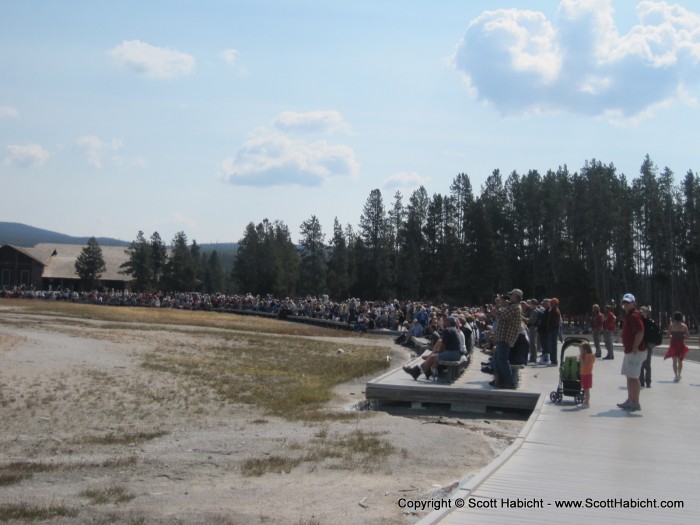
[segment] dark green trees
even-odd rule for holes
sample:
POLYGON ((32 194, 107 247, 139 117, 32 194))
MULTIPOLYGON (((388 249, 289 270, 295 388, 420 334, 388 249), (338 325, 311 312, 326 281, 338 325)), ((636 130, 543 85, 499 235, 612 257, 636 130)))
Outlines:
POLYGON ((304 295, 309 294, 318 295, 329 292, 326 284, 327 264, 327 258, 326 247, 324 243, 325 236, 322 232, 321 224, 316 216, 312 214, 311 218, 301 223, 300 232, 299 252, 300 256, 300 273, 299 292, 304 295))
POLYGON ((271 222, 266 219, 256 226, 252 222, 248 224, 243 237, 240 241, 231 277, 234 290, 242 293, 267 294, 271 293, 280 296, 291 295, 295 293, 299 275, 299 256, 293 243, 287 226, 279 221, 271 222))
POLYGON ((223 283, 217 254, 201 254, 195 242, 189 248, 183 232, 176 236, 169 257, 156 233, 148 244, 141 233, 129 248, 130 258, 124 269, 134 277, 134 288, 165 288, 238 291, 281 296, 296 294, 328 294, 338 301, 351 296, 367 299, 409 298, 437 303, 478 304, 491 301, 494 293, 503 293, 517 285, 529 297, 558 296, 566 313, 588 313, 591 303, 616 303, 625 291, 632 291, 659 313, 680 309, 687 312, 700 311, 700 177, 689 170, 679 185, 669 167, 660 169, 646 155, 636 178, 629 180, 612 165, 591 159, 573 174, 566 165, 542 174, 534 169, 522 174, 514 171, 504 179, 499 170, 493 170, 475 196, 469 176, 461 172, 450 182, 449 193, 429 195, 421 186, 406 199, 398 191, 386 207, 380 189, 373 189, 364 204, 357 227, 334 220, 332 236, 327 240, 315 214, 301 224, 299 242, 295 246, 285 223, 265 221, 246 226, 228 283, 223 283))
POLYGON ((151 246, 145 238, 143 231, 139 231, 136 240, 132 241, 125 253, 129 255, 129 259, 120 266, 120 272, 132 276, 132 289, 138 292, 151 291, 153 280, 151 246))
POLYGON ((87 246, 83 248, 75 263, 75 269, 81 281, 81 288, 84 290, 91 290, 96 287, 101 276, 106 268, 103 256, 102 251, 96 238, 92 237, 87 241, 87 246))

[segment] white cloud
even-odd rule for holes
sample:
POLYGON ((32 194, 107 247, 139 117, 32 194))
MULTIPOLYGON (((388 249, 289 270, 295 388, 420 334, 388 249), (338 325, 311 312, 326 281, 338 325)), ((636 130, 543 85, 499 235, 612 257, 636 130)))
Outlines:
POLYGON ((120 65, 140 74, 144 74, 150 78, 165 79, 188 75, 194 72, 195 66, 195 60, 192 55, 168 48, 158 47, 136 40, 122 42, 108 53, 120 65))
POLYGON ((239 61, 240 54, 238 50, 232 48, 228 48, 223 50, 220 54, 220 56, 224 62, 240 76, 248 76, 248 70, 244 67, 240 65, 240 59, 239 61))
POLYGON ((9 106, 0 106, 0 118, 18 118, 19 116, 19 112, 16 108, 9 106))
POLYGON ((3 163, 8 166, 13 165, 22 167, 39 166, 43 165, 50 156, 49 152, 37 144, 30 144, 26 145, 6 145, 6 154, 3 159, 3 163))
POLYGON ((317 186, 334 177, 341 176, 355 175, 359 169, 353 150, 348 146, 330 144, 322 140, 310 142, 299 140, 294 140, 283 134, 260 130, 257 134, 245 142, 238 150, 234 156, 223 161, 220 166, 219 173, 224 179, 234 184, 257 186, 280 186, 284 185, 317 186))
POLYGON ((344 120, 342 116, 339 112, 331 110, 323 111, 297 112, 290 111, 286 111, 277 116, 273 123, 276 128, 284 132, 331 134, 340 131, 349 131, 350 127, 344 120))
POLYGON ((109 142, 104 141, 96 136, 90 135, 88 136, 83 136, 77 139, 76 144, 79 150, 84 153, 88 163, 98 169, 101 169, 103 165, 103 157, 106 152, 111 151, 115 151, 121 148, 124 143, 119 139, 113 139, 109 142))
POLYGON ((387 178, 383 184, 383 188, 393 194, 398 190, 404 195, 408 195, 421 186, 426 186, 428 182, 428 178, 421 176, 416 172, 398 172, 387 178))
POLYGON ((148 162, 147 159, 141 156, 127 157, 115 155, 111 159, 114 164, 119 167, 123 167, 144 168, 148 166, 148 162))
POLYGON ((660 1, 642 1, 637 6, 638 22, 624 36, 619 33, 615 24, 612 0, 561 0, 556 21, 550 22, 543 13, 513 9, 485 12, 470 23, 453 56, 453 66, 463 74, 472 95, 506 114, 522 114, 546 111, 567 111, 599 116, 615 115, 625 121, 649 115, 675 100, 687 101, 687 86, 695 85, 700 78, 700 14, 660 1))

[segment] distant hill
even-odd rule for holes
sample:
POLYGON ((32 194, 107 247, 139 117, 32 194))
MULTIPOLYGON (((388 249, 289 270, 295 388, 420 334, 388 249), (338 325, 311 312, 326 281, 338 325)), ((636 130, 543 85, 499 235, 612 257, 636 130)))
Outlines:
MULTIPOLYGON (((71 244, 86 244, 89 238, 72 236, 19 223, 0 221, 0 246, 6 244, 23 247, 32 247, 40 243, 71 244)), ((222 267, 226 272, 232 268, 238 245, 237 243, 207 243, 199 245, 202 252, 208 254, 216 250, 219 256, 222 267)), ((102 246, 123 246, 128 247, 131 241, 125 241, 104 237, 98 237, 97 241, 102 246)))
MULTIPOLYGON (((0 222, 0 245, 8 244, 25 247, 32 247, 39 243, 81 244, 86 244, 90 237, 76 237, 19 223, 9 222, 0 222)), ((97 240, 101 246, 128 246, 130 242, 104 237, 98 237, 97 240)))

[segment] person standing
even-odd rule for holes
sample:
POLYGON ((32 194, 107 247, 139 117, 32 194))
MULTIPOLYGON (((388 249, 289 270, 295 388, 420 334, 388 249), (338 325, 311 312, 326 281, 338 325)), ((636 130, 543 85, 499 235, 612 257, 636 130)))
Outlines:
POLYGON ((547 346, 549 353, 549 360, 550 366, 558 364, 558 344, 557 342, 560 335, 561 323, 561 313, 559 309, 559 300, 553 297, 550 301, 550 309, 548 317, 547 316, 545 337, 548 341, 547 346))
POLYGON ((600 344, 601 336, 603 332, 603 328, 605 319, 604 315, 600 312, 600 307, 597 303, 592 306, 593 317, 592 324, 592 336, 595 349, 595 358, 602 358, 602 353, 600 344))
POLYGON ((636 300, 633 294, 628 293, 623 296, 622 303, 625 311, 621 336, 624 350, 624 357, 621 370, 621 374, 625 376, 627 380, 628 399, 624 402, 617 405, 620 407, 631 412, 641 410, 639 399, 641 388, 639 378, 642 365, 647 355, 644 340, 644 325, 642 317, 636 307, 636 300))
POLYGON ((651 361, 654 349, 656 345, 661 343, 661 331, 651 317, 651 306, 641 306, 639 310, 644 322, 644 338, 647 348, 647 356, 642 365, 640 376, 640 384, 642 388, 651 388, 651 361))
POLYGON ((547 325, 551 307, 551 302, 549 298, 545 298, 542 302, 542 308, 541 308, 538 316, 537 327, 538 341, 542 354, 539 363, 544 365, 548 365, 550 361, 550 354, 547 336, 547 325))
POLYGON ((671 357, 673 362, 674 382, 679 382, 681 379, 683 360, 689 350, 685 342, 689 337, 689 331, 687 325, 683 323, 683 316, 681 312, 677 311, 673 313, 673 320, 669 328, 669 334, 671 339, 668 350, 664 356, 664 360, 671 357))
POLYGON ((580 366, 581 386, 583 390, 583 399, 581 404, 577 405, 580 408, 589 408, 590 404, 590 390, 592 387, 592 376, 593 366, 595 362, 595 357, 589 343, 584 343, 579 346, 580 354, 579 356, 580 366))
POLYGON ((606 360, 610 360, 614 359, 613 348, 613 333, 616 329, 616 325, 617 319, 610 305, 605 305, 605 315, 603 327, 603 336, 607 354, 603 359, 606 360))
POLYGON ((528 307, 529 309, 527 317, 527 323, 529 339, 529 363, 537 363, 537 357, 538 335, 537 327, 541 312, 536 299, 530 299, 528 302, 528 307))
POLYGON ((509 292, 509 301, 502 297, 502 305, 496 313, 497 324, 493 334, 493 338, 496 345, 496 350, 494 362, 494 369, 495 379, 489 385, 499 388, 516 389, 509 358, 511 350, 514 346, 523 327, 522 310, 520 304, 524 293, 519 289, 515 289, 509 292))

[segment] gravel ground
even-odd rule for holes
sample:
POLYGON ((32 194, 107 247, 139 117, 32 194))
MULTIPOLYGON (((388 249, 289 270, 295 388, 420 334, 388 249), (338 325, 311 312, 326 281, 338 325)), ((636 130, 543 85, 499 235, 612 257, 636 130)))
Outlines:
MULTIPOLYGON (((446 414, 416 415, 410 411, 389 413, 353 410, 364 398, 365 377, 337 387, 328 411, 341 416, 322 421, 300 422, 274 417, 251 405, 225 403, 211 389, 190 379, 140 366, 146 356, 169 342, 203 344, 202 329, 191 335, 163 327, 147 330, 133 330, 121 323, 112 330, 101 321, 99 328, 56 317, 32 316, 0 309, 0 417, 3 423, 0 435, 0 509, 41 510, 64 509, 72 515, 54 517, 54 523, 135 523, 402 524, 416 522, 421 515, 399 508, 399 498, 418 499, 447 494, 459 480, 480 470, 509 444, 525 423, 522 416, 494 415, 458 418, 446 414)), ((383 345, 397 367, 409 359, 408 352, 392 344, 390 338, 322 338, 342 346, 349 343, 383 345)))

